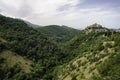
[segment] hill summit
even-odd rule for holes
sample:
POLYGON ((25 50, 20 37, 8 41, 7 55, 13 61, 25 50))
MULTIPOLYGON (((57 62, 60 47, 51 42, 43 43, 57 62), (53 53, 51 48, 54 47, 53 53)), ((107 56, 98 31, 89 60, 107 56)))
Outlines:
POLYGON ((109 30, 109 29, 106 28, 99 24, 95 23, 96 24, 93 24, 89 26, 85 29, 87 32, 87 33, 95 31, 93 32, 105 32, 109 30))

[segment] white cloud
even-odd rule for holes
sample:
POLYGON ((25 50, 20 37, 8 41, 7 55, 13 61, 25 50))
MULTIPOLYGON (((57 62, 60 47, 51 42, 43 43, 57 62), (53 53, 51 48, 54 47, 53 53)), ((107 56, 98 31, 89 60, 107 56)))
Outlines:
POLYGON ((34 23, 41 25, 48 25, 52 24, 65 25, 70 26, 76 28, 83 28, 90 24, 97 22, 102 24, 106 26, 112 27, 115 23, 118 25, 117 23, 120 23, 119 21, 116 21, 116 20, 120 19, 119 13, 118 15, 117 13, 110 11, 112 10, 104 10, 103 8, 104 6, 92 8, 86 8, 86 9, 78 7, 78 3, 80 5, 85 0, 0 0, 0 13, 5 14, 5 15, 14 17, 21 18, 34 23), (110 21, 112 23, 109 23, 109 19, 110 21), (111 21, 114 20, 113 22, 111 21), (114 22, 115 20, 116 22, 114 22), (112 26, 110 26, 111 24, 112 26), (111 19, 113 20, 110 20, 111 19))

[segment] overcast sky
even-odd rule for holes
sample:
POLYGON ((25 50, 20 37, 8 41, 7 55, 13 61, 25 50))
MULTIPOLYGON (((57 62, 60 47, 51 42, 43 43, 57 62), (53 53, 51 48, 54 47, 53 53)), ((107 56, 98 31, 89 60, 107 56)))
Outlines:
POLYGON ((82 29, 89 25, 94 23, 98 23, 106 27, 111 28, 120 28, 120 0, 0 0, 0 14, 1 14, 12 17, 20 18, 26 20, 35 24, 42 25, 55 25, 53 24, 60 25, 64 25, 75 28, 82 29))

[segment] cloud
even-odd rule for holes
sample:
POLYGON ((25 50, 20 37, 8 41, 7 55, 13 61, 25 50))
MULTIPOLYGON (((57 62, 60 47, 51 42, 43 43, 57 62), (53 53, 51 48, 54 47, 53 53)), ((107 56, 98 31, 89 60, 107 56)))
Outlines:
POLYGON ((65 25, 70 26, 76 28, 84 28, 88 25, 96 22, 104 25, 105 26, 110 27, 110 28, 114 26, 118 26, 118 25, 120 22, 120 18, 119 14, 120 6, 118 5, 118 1, 110 0, 108 3, 108 0, 105 0, 104 2, 100 0, 96 1, 97 0, 0 0, 0 13, 4 14, 5 15, 14 17, 21 18, 25 20, 29 21, 36 24, 43 25, 48 25, 52 24, 65 25))

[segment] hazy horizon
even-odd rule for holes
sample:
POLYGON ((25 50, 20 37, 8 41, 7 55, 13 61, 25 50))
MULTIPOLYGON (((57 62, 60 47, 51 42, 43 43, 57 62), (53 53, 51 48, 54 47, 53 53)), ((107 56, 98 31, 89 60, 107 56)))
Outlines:
POLYGON ((18 18, 31 22, 31 23, 43 26, 46 25, 65 25, 74 28, 78 29, 82 29, 89 25, 96 23, 103 25, 103 27, 112 28, 116 29, 119 28, 120 28, 120 14, 119 16, 120 10, 120 0, 0 0, 0 14, 11 17, 18 18))

